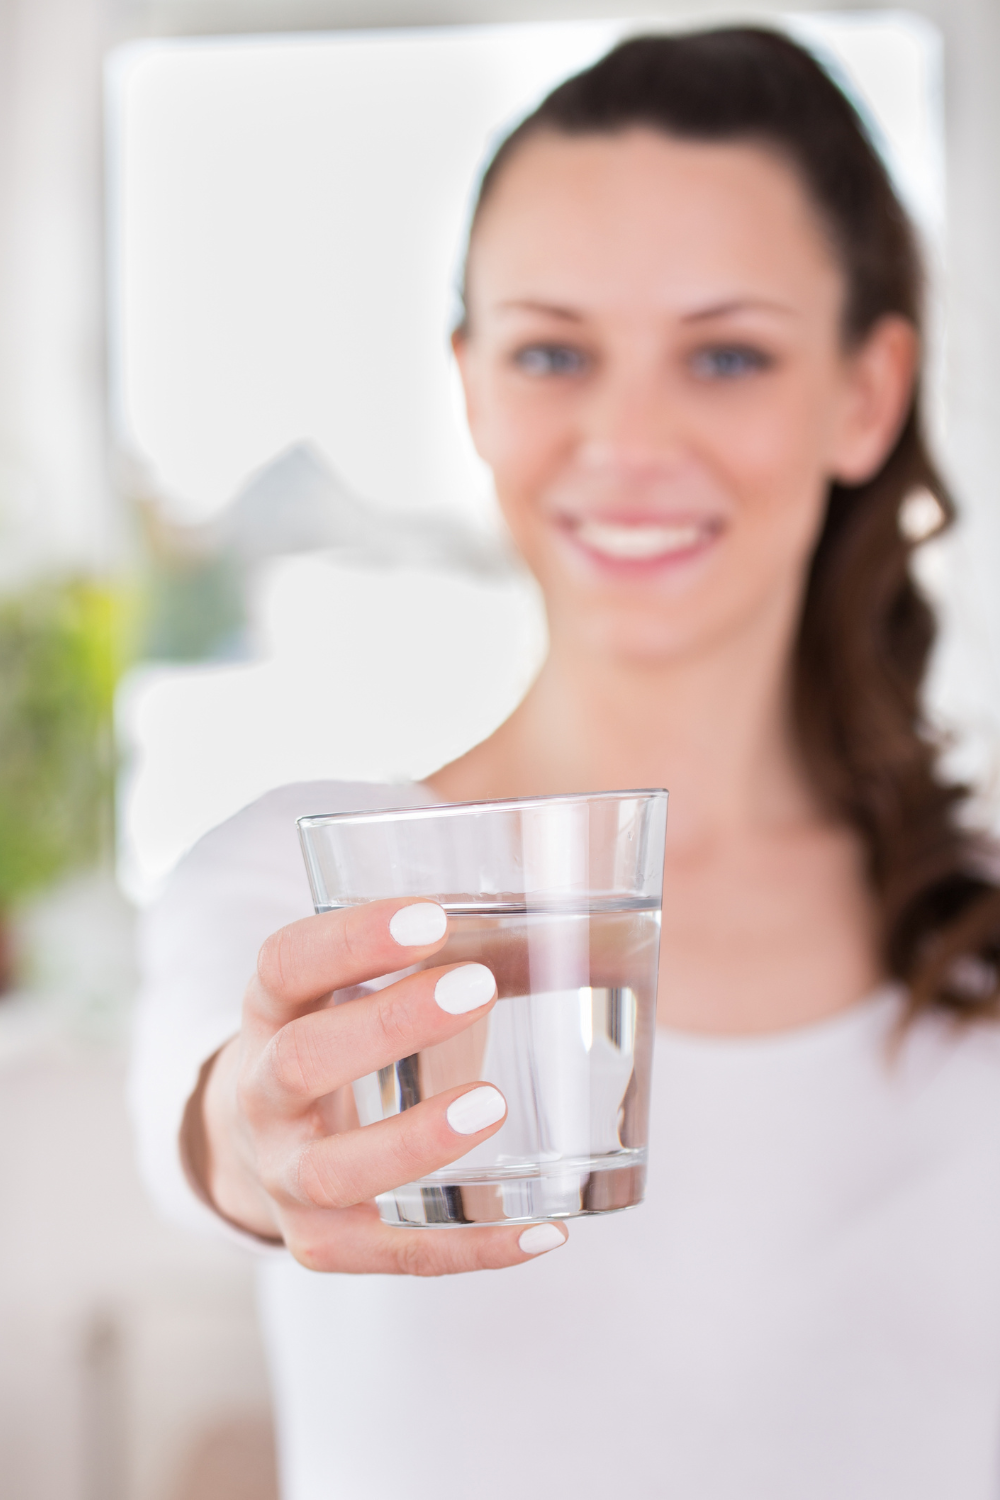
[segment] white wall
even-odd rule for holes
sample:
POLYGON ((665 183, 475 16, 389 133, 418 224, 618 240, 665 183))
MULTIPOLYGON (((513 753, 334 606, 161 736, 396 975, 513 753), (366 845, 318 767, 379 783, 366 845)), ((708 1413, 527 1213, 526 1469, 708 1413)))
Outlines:
POLYGON ((29 573, 60 568, 100 569, 114 557, 120 542, 105 469, 103 279, 102 252, 100 64, 105 44, 105 0, 1 0, 0 17, 0 589, 29 573))
MULTIPOLYGON (((123 46, 109 63, 109 216, 112 418, 116 443, 138 454, 176 517, 199 522, 220 509, 254 470, 288 445, 306 437, 327 455, 352 490, 391 507, 470 509, 489 487, 465 430, 446 337, 456 318, 455 284, 472 183, 495 138, 562 77, 592 62, 639 22, 592 22, 295 37, 165 40, 123 46)), ((939 36, 932 27, 902 14, 793 19, 795 32, 835 64, 874 124, 901 186, 940 260, 944 205, 939 36)))

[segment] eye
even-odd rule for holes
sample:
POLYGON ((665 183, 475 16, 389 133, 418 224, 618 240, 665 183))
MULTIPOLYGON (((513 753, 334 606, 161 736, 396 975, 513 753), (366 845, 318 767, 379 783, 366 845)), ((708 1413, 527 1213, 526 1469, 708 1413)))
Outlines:
POLYGON ((524 346, 514 353, 512 362, 523 373, 535 377, 577 375, 587 367, 587 356, 580 350, 570 346, 559 344, 537 343, 524 346))
POLYGON ((707 380, 733 380, 768 369, 773 363, 772 357, 759 348, 746 345, 727 344, 706 347, 697 351, 690 360, 690 367, 697 378, 707 380))

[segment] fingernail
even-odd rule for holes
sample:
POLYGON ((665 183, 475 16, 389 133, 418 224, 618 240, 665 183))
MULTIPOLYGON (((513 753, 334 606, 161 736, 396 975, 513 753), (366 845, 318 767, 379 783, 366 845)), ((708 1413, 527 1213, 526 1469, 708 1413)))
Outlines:
POLYGON ((483 1130, 503 1117, 506 1109, 505 1100, 499 1090, 484 1084, 468 1092, 453 1101, 446 1111, 446 1117, 451 1128, 458 1133, 467 1135, 483 1130))
POLYGON ((497 991, 494 976, 488 967, 474 962, 449 971, 440 978, 435 986, 434 995, 437 1004, 448 1013, 454 1015, 462 1014, 485 1005, 497 991))
POLYGON ((565 1243, 567 1236, 558 1226, 552 1223, 540 1223, 532 1226, 524 1230, 518 1239, 519 1249, 528 1254, 537 1255, 555 1248, 565 1243))
POLYGON ((403 907, 396 911, 389 923, 389 933, 397 943, 403 946, 424 946, 439 941, 447 929, 447 916, 441 906, 430 902, 418 902, 403 907))

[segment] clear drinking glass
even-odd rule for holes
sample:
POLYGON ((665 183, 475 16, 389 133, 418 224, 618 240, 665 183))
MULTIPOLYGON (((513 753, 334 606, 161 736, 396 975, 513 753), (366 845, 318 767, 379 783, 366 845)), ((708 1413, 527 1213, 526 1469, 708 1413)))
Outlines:
POLYGON ((489 1014, 447 1041, 420 1051, 354 1083, 354 1097, 362 1126, 389 1117, 449 1087, 480 1081, 493 1083, 505 1095, 509 1113, 500 1131, 450 1165, 378 1198, 381 1216, 386 1222, 414 1226, 523 1222, 611 1211, 640 1203, 644 1193, 661 907, 667 792, 655 789, 446 805, 301 818, 299 828, 315 906, 321 912, 388 897, 432 897, 449 913, 448 943, 426 962, 335 997, 344 1002, 421 968, 468 961, 484 962, 494 973, 500 999, 489 1014))

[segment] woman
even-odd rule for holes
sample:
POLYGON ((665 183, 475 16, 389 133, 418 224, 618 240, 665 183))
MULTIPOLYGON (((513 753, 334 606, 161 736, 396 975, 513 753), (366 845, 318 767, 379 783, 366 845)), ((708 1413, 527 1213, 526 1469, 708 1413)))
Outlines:
POLYGON ((538 1486, 574 1496, 783 1497, 984 1497, 1000 1491, 1000 1046, 994 1029, 1000 908, 982 846, 957 819, 965 791, 941 780, 918 700, 934 622, 910 578, 900 507, 918 485, 952 509, 920 436, 920 277, 911 229, 851 108, 809 56, 775 33, 732 30, 634 40, 556 91, 504 144, 483 180, 467 260, 466 315, 454 338, 475 443, 491 467, 508 527, 546 595, 551 653, 527 699, 494 736, 417 787, 289 787, 240 814, 189 855, 148 935, 150 978, 137 1074, 151 1176, 173 1203, 277 1247, 262 1279, 289 1497, 504 1496, 538 1486), (452 1110, 459 1088, 362 1132, 351 1113, 349 1081, 463 1028, 494 1003, 479 966, 453 971, 448 1010, 437 1003, 433 968, 349 1006, 329 1008, 328 993, 428 956, 443 944, 444 914, 429 900, 309 917, 292 818, 306 811, 662 784, 672 789, 648 1202, 636 1215, 575 1223, 565 1253, 498 1277, 312 1276, 309 1271, 432 1274, 514 1266, 566 1243, 560 1225, 421 1233, 381 1226, 371 1197, 450 1162, 498 1129, 502 1116, 452 1110))

